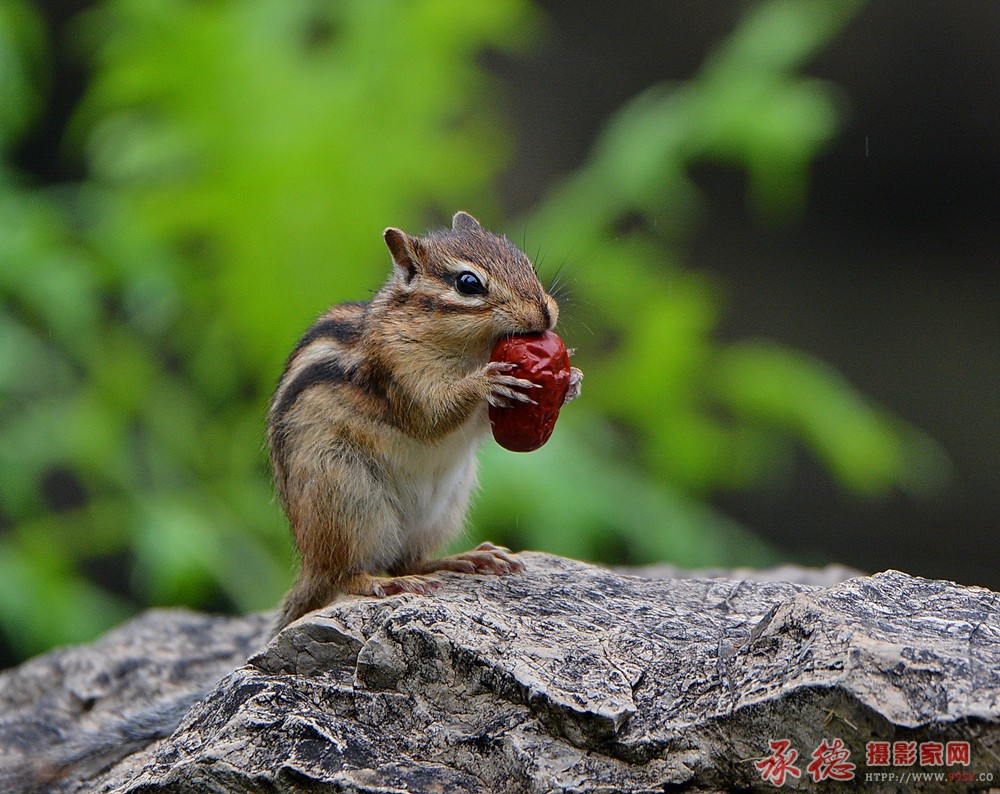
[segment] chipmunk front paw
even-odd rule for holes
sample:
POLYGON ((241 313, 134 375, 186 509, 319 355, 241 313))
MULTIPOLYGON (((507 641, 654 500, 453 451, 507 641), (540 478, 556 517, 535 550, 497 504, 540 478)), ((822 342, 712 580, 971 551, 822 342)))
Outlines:
POLYGON ((529 390, 542 388, 540 385, 526 379, 506 374, 518 365, 514 363, 495 361, 487 364, 484 370, 488 380, 489 390, 486 399, 491 406, 501 408, 509 407, 518 402, 536 405, 536 401, 527 394, 519 389, 529 390))
POLYGON ((571 367, 570 372, 569 386, 563 402, 563 405, 579 397, 581 393, 581 383, 584 376, 581 370, 575 367, 571 367))

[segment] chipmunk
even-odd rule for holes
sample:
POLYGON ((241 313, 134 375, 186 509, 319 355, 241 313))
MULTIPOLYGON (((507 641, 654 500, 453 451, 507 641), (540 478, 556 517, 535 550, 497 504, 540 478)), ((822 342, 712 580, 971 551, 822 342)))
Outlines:
MULTIPOLYGON (((508 549, 484 543, 472 551, 434 560, 428 556, 461 530, 476 480, 476 451, 489 432, 487 407, 532 401, 533 382, 508 375, 514 364, 489 361, 491 349, 502 336, 551 330, 560 316, 556 301, 543 288, 529 259, 506 238, 485 230, 471 214, 457 212, 450 228, 416 238, 395 227, 383 231, 393 264, 389 278, 369 302, 334 305, 310 327, 289 356, 269 408, 267 437, 275 485, 301 557, 299 576, 281 604, 276 630, 344 593, 381 597, 402 592, 426 594, 439 586, 432 572, 510 574, 524 568, 508 549)), ((574 367, 567 402, 578 395, 582 374, 574 367)))

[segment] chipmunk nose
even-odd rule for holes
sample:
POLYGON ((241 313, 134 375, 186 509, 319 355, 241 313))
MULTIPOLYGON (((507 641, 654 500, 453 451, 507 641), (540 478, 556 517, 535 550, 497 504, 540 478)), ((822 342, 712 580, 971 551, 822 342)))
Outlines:
POLYGON ((558 306, 550 296, 544 295, 539 299, 522 303, 515 315, 517 325, 520 326, 518 333, 541 333, 547 330, 551 330, 556 324, 559 315, 558 306))
POLYGON ((547 301, 542 303, 541 310, 544 326, 544 330, 551 330, 554 324, 552 320, 551 313, 547 301))
POLYGON ((558 304, 552 296, 545 293, 542 304, 542 313, 545 324, 545 330, 552 330, 556 325, 560 315, 558 304))

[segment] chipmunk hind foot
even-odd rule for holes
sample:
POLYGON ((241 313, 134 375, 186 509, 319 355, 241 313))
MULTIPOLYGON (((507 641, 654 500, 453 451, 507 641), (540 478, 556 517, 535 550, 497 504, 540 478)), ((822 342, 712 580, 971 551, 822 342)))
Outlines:
POLYGON ((419 560, 410 563, 396 572, 414 574, 427 574, 439 571, 446 571, 458 573, 506 575, 521 572, 525 567, 509 549, 485 541, 473 550, 437 559, 419 560))
POLYGON ((359 573, 350 578, 344 585, 344 592, 358 595, 382 598, 403 593, 426 595, 438 589, 441 585, 440 581, 434 578, 408 572, 402 575, 384 576, 378 576, 366 573, 359 573))

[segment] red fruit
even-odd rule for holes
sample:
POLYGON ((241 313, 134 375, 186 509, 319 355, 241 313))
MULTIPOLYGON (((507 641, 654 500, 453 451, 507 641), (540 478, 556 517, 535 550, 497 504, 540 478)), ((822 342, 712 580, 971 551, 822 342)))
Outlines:
POLYGON ((494 438, 503 448, 518 452, 528 452, 540 448, 550 437, 569 388, 571 366, 566 347, 558 335, 550 331, 539 334, 504 337, 493 349, 490 360, 513 363, 518 365, 505 374, 529 380, 542 387, 525 391, 537 404, 518 402, 509 407, 489 407, 489 417, 494 438))

